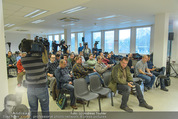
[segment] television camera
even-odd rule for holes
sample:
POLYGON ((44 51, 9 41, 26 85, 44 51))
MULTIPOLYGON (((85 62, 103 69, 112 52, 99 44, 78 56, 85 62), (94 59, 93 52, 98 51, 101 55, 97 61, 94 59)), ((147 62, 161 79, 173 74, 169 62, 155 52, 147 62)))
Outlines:
POLYGON ((43 40, 41 40, 39 39, 34 41, 29 39, 24 38, 19 45, 19 50, 23 52, 24 52, 39 53, 40 53, 40 54, 44 52, 44 48, 45 49, 43 40))

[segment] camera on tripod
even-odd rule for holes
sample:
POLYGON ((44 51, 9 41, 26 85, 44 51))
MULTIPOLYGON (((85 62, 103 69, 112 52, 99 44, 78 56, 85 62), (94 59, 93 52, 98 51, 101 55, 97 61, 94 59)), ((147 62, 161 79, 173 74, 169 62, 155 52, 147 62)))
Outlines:
POLYGON ((100 41, 95 41, 95 45, 97 45, 99 42, 100 41))

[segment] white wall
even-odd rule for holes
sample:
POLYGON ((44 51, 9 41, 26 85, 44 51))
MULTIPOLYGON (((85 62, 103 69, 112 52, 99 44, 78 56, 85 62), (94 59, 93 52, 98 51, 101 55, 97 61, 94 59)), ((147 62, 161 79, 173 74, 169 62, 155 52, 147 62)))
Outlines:
MULTIPOLYGON (((15 33, 6 32, 5 35, 5 42, 11 42, 11 50, 14 54, 15 51, 19 51, 18 46, 23 38, 31 39, 34 40, 34 37, 37 36, 45 38, 47 38, 47 36, 46 35, 34 34, 29 34, 15 33)), ((9 48, 7 44, 6 45, 6 54, 9 50, 9 48)))
POLYGON ((4 98, 8 93, 8 86, 7 73, 6 62, 5 47, 4 31, 4 26, 3 15, 2 0, 0 0, 0 50, 1 48, 0 57, 1 55, 0 60, 0 77, 1 75, 0 82, 1 82, 0 85, 0 111, 2 111, 4 107, 4 98))
MULTIPOLYGON (((13 33, 5 33, 5 42, 11 42, 11 50, 14 54, 15 51, 19 51, 18 46, 23 38, 27 38, 29 36, 27 34, 13 33)), ((7 44, 6 45, 6 54, 9 50, 9 48, 7 44)))

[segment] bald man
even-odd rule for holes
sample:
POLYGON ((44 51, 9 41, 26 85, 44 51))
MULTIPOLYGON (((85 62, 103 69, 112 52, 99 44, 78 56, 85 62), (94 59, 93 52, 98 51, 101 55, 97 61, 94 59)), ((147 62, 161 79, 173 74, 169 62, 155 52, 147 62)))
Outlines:
POLYGON ((144 55, 141 60, 136 63, 135 68, 135 75, 138 77, 142 78, 144 82, 144 90, 146 91, 151 89, 153 85, 155 80, 155 76, 152 74, 148 68, 147 64, 148 58, 148 56, 146 55, 144 55))

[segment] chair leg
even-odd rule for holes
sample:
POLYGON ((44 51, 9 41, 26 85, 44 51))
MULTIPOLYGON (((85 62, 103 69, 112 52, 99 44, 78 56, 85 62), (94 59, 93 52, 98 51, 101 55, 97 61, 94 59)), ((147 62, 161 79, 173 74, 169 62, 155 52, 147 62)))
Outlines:
POLYGON ((100 96, 98 97, 99 109, 100 114, 101 112, 101 107, 100 100, 100 96))
POLYGON ((91 101, 88 101, 87 106, 88 107, 90 102, 91 101))
POLYGON ((85 104, 83 104, 83 109, 85 113, 85 104))
POLYGON ((111 93, 111 105, 114 106, 113 101, 112 90, 111 93))

